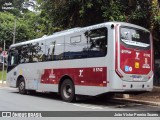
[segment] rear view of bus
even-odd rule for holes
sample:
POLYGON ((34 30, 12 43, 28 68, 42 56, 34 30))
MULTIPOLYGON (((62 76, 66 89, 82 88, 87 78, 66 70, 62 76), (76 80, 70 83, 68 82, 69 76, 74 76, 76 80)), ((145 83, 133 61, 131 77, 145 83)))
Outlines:
POLYGON ((151 91, 153 87, 153 54, 152 37, 149 31, 141 27, 135 25, 129 24, 123 24, 121 25, 117 25, 115 29, 115 70, 116 74, 113 79, 112 88, 117 91, 119 89, 123 90, 124 91, 130 92, 135 91, 133 92, 142 91, 151 91), (115 79, 118 77, 120 79, 115 79))

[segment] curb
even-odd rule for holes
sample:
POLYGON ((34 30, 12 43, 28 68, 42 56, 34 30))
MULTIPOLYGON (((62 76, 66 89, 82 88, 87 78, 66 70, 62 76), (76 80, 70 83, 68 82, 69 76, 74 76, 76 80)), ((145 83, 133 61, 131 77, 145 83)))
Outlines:
POLYGON ((149 101, 137 100, 129 98, 128 99, 122 98, 114 98, 114 99, 123 101, 124 102, 132 102, 142 104, 156 106, 160 106, 160 102, 155 102, 149 101))

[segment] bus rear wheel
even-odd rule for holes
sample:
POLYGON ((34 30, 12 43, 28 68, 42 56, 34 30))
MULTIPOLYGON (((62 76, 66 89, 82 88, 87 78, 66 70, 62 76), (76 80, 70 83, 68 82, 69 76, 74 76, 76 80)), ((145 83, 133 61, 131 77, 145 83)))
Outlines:
POLYGON ((25 83, 24 78, 21 78, 19 84, 18 85, 18 89, 20 94, 26 94, 25 83))
POLYGON ((61 97, 65 102, 74 102, 75 100, 75 88, 73 83, 70 79, 66 79, 66 81, 65 79, 61 85, 60 91, 61 97))

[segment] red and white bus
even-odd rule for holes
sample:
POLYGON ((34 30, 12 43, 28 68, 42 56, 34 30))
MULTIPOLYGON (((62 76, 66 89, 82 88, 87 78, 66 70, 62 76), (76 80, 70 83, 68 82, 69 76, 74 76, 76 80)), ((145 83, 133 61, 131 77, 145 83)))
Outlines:
POLYGON ((126 92, 130 93, 151 91, 153 87, 153 50, 152 37, 149 31, 142 27, 135 25, 127 23, 119 22, 108 22, 104 23, 82 28, 75 28, 55 33, 52 35, 32 40, 11 45, 9 51, 8 58, 7 81, 10 87, 18 87, 20 93, 24 94, 28 91, 38 91, 55 92, 59 92, 63 100, 69 102, 73 101, 75 99, 75 95, 84 95, 95 96, 106 93, 126 92))

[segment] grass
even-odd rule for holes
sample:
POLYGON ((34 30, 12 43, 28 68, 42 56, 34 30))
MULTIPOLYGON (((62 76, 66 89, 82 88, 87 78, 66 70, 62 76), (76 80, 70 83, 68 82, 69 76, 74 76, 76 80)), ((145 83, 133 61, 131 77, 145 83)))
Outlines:
POLYGON ((2 72, 1 70, 0 72, 0 80, 2 80, 2 73, 4 76, 4 80, 6 80, 6 71, 2 72))

